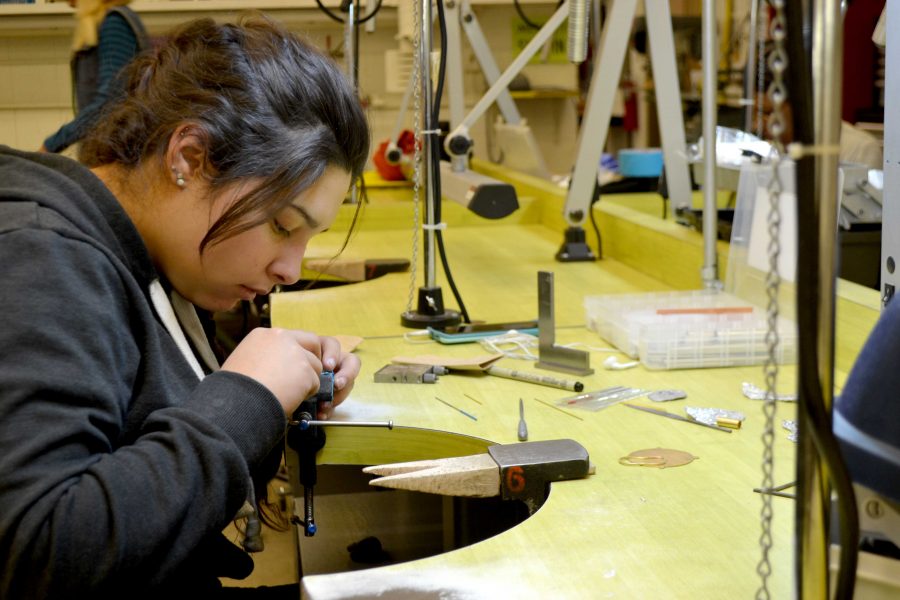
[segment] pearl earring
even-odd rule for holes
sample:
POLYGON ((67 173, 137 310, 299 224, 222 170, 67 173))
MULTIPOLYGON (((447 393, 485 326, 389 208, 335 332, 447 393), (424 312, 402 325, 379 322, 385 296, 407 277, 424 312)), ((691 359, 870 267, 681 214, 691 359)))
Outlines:
POLYGON ((178 172, 174 166, 170 167, 175 176, 175 182, 178 187, 185 188, 186 182, 182 173, 178 172))

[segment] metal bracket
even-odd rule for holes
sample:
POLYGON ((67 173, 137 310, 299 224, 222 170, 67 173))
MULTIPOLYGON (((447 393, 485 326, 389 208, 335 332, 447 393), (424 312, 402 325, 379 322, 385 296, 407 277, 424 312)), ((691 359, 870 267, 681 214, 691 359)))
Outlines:
POLYGON ((594 372, 590 365, 590 353, 583 351, 555 345, 553 273, 538 271, 539 316, 538 320, 539 334, 539 360, 535 363, 535 367, 581 375, 588 375, 594 372))

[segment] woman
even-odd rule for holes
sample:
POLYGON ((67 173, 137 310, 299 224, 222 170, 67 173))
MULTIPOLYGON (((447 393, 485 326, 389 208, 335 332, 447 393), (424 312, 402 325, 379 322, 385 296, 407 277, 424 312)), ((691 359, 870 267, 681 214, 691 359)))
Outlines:
POLYGON ((76 9, 76 22, 73 40, 73 55, 71 67, 75 119, 67 123, 44 141, 41 151, 60 152, 81 139, 99 118, 104 104, 121 92, 121 83, 116 77, 126 64, 148 46, 147 34, 138 15, 126 6, 131 0, 68 0, 70 5, 76 9))
POLYGON ((342 353, 336 340, 306 332, 270 329, 252 330, 218 369, 193 306, 216 312, 297 279, 308 239, 332 224, 350 184, 363 170, 370 144, 366 120, 354 92, 332 61, 270 21, 254 16, 234 25, 201 20, 182 26, 156 54, 140 56, 127 70, 127 95, 112 107, 82 146, 84 166, 63 157, 0 149, 0 255, 3 307, 0 318, 0 598, 181 596, 215 597, 219 576, 243 577, 253 568, 249 557, 220 534, 256 487, 264 485, 277 469, 288 416, 317 389, 321 370, 334 370, 335 406, 348 396, 361 365, 356 357, 342 353))

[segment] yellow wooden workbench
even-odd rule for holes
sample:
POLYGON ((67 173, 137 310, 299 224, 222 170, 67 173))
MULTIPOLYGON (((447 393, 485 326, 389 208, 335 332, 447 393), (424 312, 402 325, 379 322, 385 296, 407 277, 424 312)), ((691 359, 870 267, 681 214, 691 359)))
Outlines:
MULTIPOLYGON (((689 397, 663 407, 681 413, 685 404, 740 410, 748 416, 742 428, 728 434, 616 406, 598 412, 572 411, 573 418, 536 401, 554 402, 570 392, 493 377, 446 375, 436 385, 374 384, 373 373, 395 356, 421 353, 472 356, 485 352, 477 345, 411 344, 399 322, 411 292, 408 272, 344 286, 272 296, 273 325, 365 337, 357 352, 364 366, 351 396, 334 414, 337 420, 394 420, 396 430, 331 428, 319 463, 364 465, 476 453, 491 443, 515 443, 519 397, 524 399, 531 441, 571 437, 587 449, 597 472, 587 479, 554 483, 548 500, 534 516, 500 535, 468 547, 417 561, 354 572, 304 577, 302 590, 309 598, 748 598, 759 586, 761 496, 751 491, 761 483, 763 417, 760 404, 741 395, 741 382, 763 383, 761 367, 669 371, 605 370, 601 364, 610 352, 592 350, 593 375, 580 378, 588 391, 619 385, 651 389, 679 388, 689 397), (618 459, 635 450, 656 447, 680 449, 700 458, 689 465, 668 469, 621 466, 618 459), (476 422, 434 400, 435 394, 478 417, 476 422)), ((534 181, 518 179, 522 209, 504 221, 488 222, 445 204, 445 241, 454 277, 472 318, 493 322, 530 319, 537 316, 537 271, 554 272, 557 342, 600 348, 609 345, 585 327, 583 300, 586 295, 699 288, 700 235, 650 215, 659 200, 640 196, 605 200, 594 207, 604 238, 605 260, 592 263, 558 263, 553 257, 562 239, 561 193, 534 181)), ((410 257, 412 248, 412 205, 403 195, 377 199, 365 207, 361 229, 354 234, 344 258, 410 257)), ((838 385, 842 384, 859 347, 877 317, 877 293, 842 284, 838 312, 838 385)), ((774 599, 792 596, 794 501, 776 497, 769 588, 774 599)), ((792 404, 780 404, 775 440, 775 482, 794 481, 794 446, 779 425, 796 414, 792 404)), ((341 246, 350 216, 346 212, 332 230, 313 241, 308 257, 330 257, 341 246)), ((787 392, 794 391, 795 369, 784 367, 780 387, 787 392)), ((505 359, 499 364, 531 370, 530 362, 505 359)), ((443 275, 439 279, 448 306, 456 306, 443 275)), ((728 246, 719 246, 724 261, 728 246)))

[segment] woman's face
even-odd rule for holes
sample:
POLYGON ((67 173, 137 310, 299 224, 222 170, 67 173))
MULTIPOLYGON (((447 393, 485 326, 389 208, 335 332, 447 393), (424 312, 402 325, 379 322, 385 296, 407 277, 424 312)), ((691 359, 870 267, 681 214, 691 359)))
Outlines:
POLYGON ((211 311, 229 310, 240 300, 252 300, 255 296, 267 294, 276 284, 291 284, 299 279, 302 261, 309 239, 332 225, 351 182, 350 174, 339 168, 329 166, 318 180, 271 220, 241 233, 209 244, 201 256, 198 246, 213 224, 247 189, 237 188, 226 191, 215 198, 211 208, 208 200, 197 194, 186 200, 181 216, 168 231, 169 239, 156 254, 157 263, 177 291, 194 304, 211 311))

